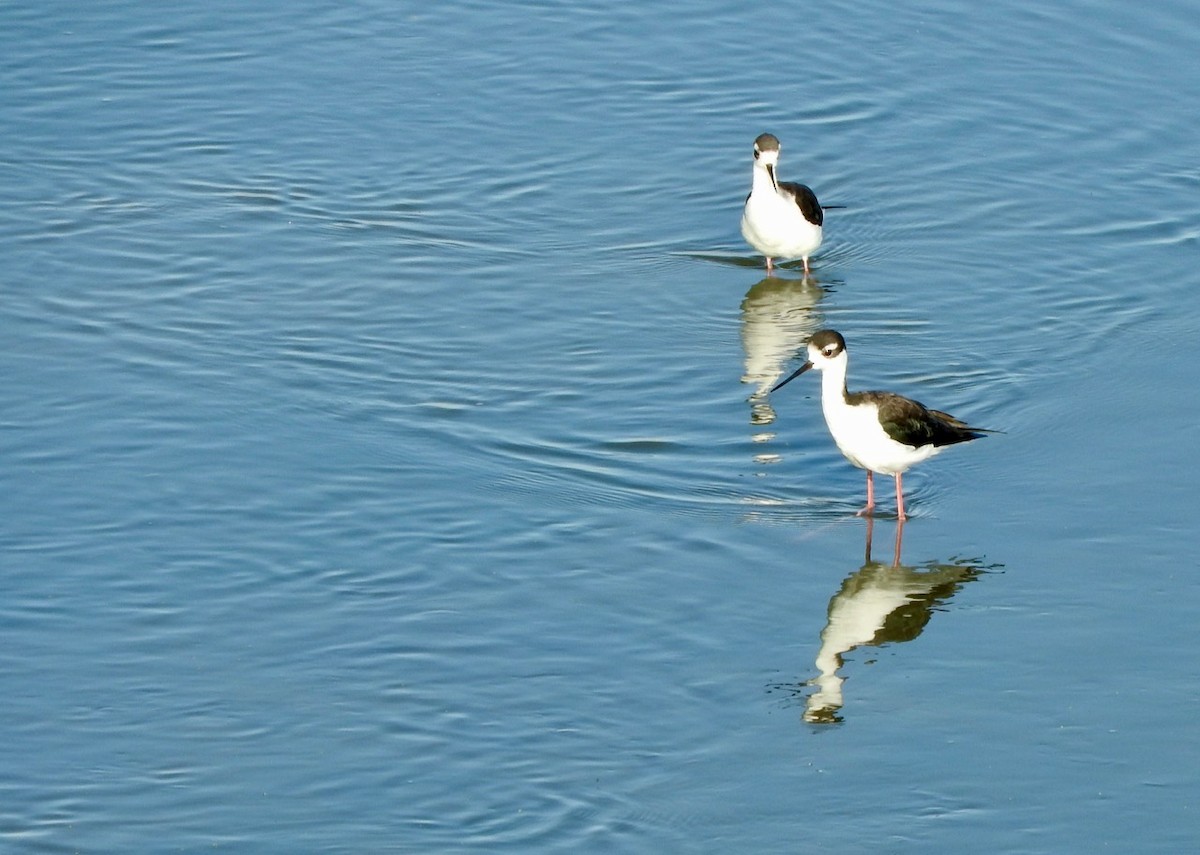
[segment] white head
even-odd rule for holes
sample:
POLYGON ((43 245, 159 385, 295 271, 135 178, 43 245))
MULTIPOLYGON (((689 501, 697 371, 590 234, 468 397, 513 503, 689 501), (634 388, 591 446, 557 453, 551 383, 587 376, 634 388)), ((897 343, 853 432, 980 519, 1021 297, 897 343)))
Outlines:
POLYGON ((773 134, 765 133, 756 138, 754 148, 755 168, 762 168, 766 170, 774 187, 778 191, 778 185, 775 172, 780 153, 780 142, 773 134))
POLYGON ((792 374, 775 386, 772 391, 779 389, 795 378, 811 369, 822 371, 832 368, 844 376, 848 359, 845 340, 841 334, 834 330, 824 329, 814 333, 807 346, 808 361, 792 374))
POLYGON ((807 346, 809 361, 813 368, 820 370, 824 370, 832 366, 844 364, 847 360, 846 343, 842 335, 835 330, 825 329, 814 333, 807 346))

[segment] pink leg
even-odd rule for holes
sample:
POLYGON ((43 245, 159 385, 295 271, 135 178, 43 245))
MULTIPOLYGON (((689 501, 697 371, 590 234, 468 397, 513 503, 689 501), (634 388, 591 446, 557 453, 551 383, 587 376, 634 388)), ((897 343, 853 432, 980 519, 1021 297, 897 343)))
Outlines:
POLYGON ((766 261, 766 271, 769 276, 772 271, 772 258, 767 256, 766 261))
POLYGON ((810 273, 809 261, 807 256, 803 257, 804 272, 806 275, 810 273))
POLYGON ((869 515, 872 511, 875 505, 874 499, 873 474, 872 470, 867 470, 867 501, 866 506, 856 513, 860 516, 869 515))
POLYGON ((902 473, 897 473, 895 476, 897 504, 898 510, 898 519, 902 522, 908 518, 905 513, 902 489, 902 473))

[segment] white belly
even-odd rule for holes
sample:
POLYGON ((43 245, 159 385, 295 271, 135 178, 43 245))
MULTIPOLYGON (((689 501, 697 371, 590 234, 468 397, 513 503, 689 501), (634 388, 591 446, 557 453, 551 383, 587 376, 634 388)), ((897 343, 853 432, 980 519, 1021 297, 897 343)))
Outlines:
POLYGON ((873 404, 850 407, 839 399, 835 402, 823 402, 823 410, 829 430, 840 451, 855 466, 885 475, 893 475, 904 472, 913 465, 939 453, 943 448, 931 445, 916 447, 897 442, 884 431, 878 420, 878 408, 873 404))
POLYGON ((773 192, 760 192, 751 194, 746 204, 741 224, 742 233, 747 242, 768 257, 777 258, 808 257, 820 246, 822 239, 822 228, 806 221, 797 205, 773 192))

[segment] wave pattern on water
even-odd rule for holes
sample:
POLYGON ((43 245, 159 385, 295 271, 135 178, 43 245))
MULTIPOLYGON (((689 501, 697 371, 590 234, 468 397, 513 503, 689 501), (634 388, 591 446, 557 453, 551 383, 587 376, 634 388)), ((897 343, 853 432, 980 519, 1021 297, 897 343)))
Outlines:
POLYGON ((2 303, 0 689, 7 701, 0 841, 46 851, 140 851, 151 836, 181 848, 359 851, 773 851, 799 838, 818 848, 876 850, 901 837, 926 850, 1011 850, 1014 826, 1055 847, 1145 849, 1145 833, 1121 818, 1154 814, 1163 829, 1192 827, 1178 808, 1193 770, 1178 672, 1187 662, 1193 598, 1170 568, 1187 566, 1189 470, 1179 454, 1194 427, 1195 256, 1200 217, 1194 138, 1193 9, 1170 1, 1149 14, 1119 5, 823 4, 808 11, 796 63, 763 62, 762 45, 798 45, 787 20, 719 0, 699 5, 302 2, 287 8, 216 2, 0 10, 2 303), (929 630, 852 692, 855 714, 816 738, 762 688, 808 679, 838 587, 860 570, 863 479, 830 442, 812 377, 771 394, 820 326, 842 329, 853 348, 851 387, 896 389, 1005 433, 945 455, 905 477, 913 516, 905 547, 914 567, 957 566, 947 555, 993 553, 1010 571, 940 609, 929 630), (785 264, 773 278, 737 232, 755 136, 766 130, 783 139, 782 177, 811 184, 832 209, 811 278, 785 264), (1137 673, 1145 704, 1125 705, 1112 675, 1137 673), (1148 662, 1123 640, 1148 634, 1170 655, 1148 662), (1157 572, 1135 592, 1127 569, 1150 556, 1157 572), (845 805, 888 805, 847 825, 845 805), (1023 751, 1054 741, 1060 763, 1023 751))

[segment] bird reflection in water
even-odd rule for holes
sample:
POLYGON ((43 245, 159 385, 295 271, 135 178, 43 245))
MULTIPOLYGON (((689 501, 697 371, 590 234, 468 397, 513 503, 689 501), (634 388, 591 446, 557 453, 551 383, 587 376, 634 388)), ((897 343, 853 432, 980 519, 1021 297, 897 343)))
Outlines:
POLYGON ((887 564, 872 559, 873 520, 866 519, 866 553, 864 566, 848 576, 829 603, 826 624, 820 635, 821 645, 816 657, 818 675, 806 684, 816 689, 805 701, 804 720, 813 723, 834 723, 842 721, 843 685, 846 678, 839 674, 845 654, 857 648, 911 641, 921 634, 935 611, 951 599, 960 587, 992 568, 973 562, 905 566, 901 564, 902 523, 897 525, 892 562, 887 564))
MULTIPOLYGON (((768 276, 750 288, 741 304, 741 335, 745 356, 745 369, 741 382, 754 385, 755 390, 749 397, 751 408, 751 424, 758 426, 771 424, 776 418, 767 396, 770 390, 783 375, 788 363, 822 324, 822 318, 815 308, 826 292, 814 276, 805 276, 799 279, 787 279, 768 276)), ((766 441, 757 437, 755 441, 766 441)))

